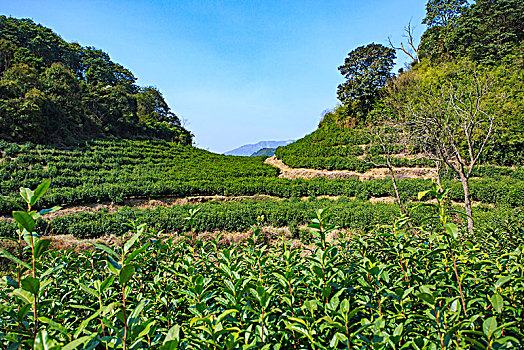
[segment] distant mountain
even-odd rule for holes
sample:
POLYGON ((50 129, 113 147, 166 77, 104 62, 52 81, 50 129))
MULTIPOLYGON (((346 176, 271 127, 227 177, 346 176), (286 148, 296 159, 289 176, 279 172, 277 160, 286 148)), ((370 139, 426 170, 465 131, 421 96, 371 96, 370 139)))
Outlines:
POLYGON ((255 144, 247 144, 235 149, 224 153, 225 155, 246 156, 250 156, 254 153, 264 148, 273 148, 275 149, 280 146, 284 146, 294 142, 294 140, 286 140, 284 141, 261 141, 255 144))
POLYGON ((251 153, 251 157, 260 156, 270 156, 268 157, 274 156, 276 148, 263 148, 252 154, 251 153))

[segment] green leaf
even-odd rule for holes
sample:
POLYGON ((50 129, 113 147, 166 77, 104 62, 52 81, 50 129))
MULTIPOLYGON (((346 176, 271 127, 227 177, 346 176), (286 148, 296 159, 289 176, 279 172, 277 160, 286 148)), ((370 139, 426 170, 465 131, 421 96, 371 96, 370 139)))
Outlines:
POLYGON ((100 287, 100 292, 102 292, 104 291, 114 283, 115 276, 113 275, 111 275, 103 281, 100 287))
POLYGON ((47 209, 43 209, 39 211, 40 216, 41 215, 45 215, 46 214, 55 212, 60 210, 63 208, 60 206, 54 206, 54 207, 47 209))
POLYGON ((419 192, 418 195, 418 200, 421 200, 424 196, 434 190, 427 190, 425 191, 419 192))
POLYGON ((403 323, 399 323, 401 324, 398 324, 393 333, 394 336, 400 336, 402 334, 403 330, 403 323))
MULTIPOLYGON (((142 300, 133 310, 129 316, 127 322, 128 325, 130 329, 133 329, 135 324, 137 324, 137 320, 139 316, 144 308, 148 303, 148 300, 142 300)), ((124 271, 125 267, 124 268, 122 271, 124 271)))
POLYGON ((447 223, 443 225, 445 227, 446 231, 448 234, 449 235, 455 239, 458 239, 458 230, 457 226, 453 223, 447 223))
POLYGON ((483 331, 489 340, 490 339, 497 327, 497 324, 496 317, 494 316, 487 319, 483 322, 483 331))
POLYGON ((217 323, 221 322, 225 317, 231 314, 238 313, 238 310, 233 309, 229 309, 220 314, 217 318, 217 323))
POLYGON ((98 335, 96 333, 88 336, 84 336, 70 342, 62 347, 62 350, 74 350, 78 348, 81 345, 87 344, 93 338, 98 335))
POLYGON ((177 325, 172 326, 169 330, 163 343, 162 350, 173 350, 178 348, 178 343, 179 345, 181 337, 180 335, 181 331, 181 327, 177 324, 177 325))
POLYGON ((31 269, 31 267, 26 263, 17 258, 4 249, 2 248, 0 248, 0 257, 4 257, 27 269, 31 269))
POLYGON ((22 211, 16 211, 12 213, 15 220, 22 228, 26 229, 30 233, 34 231, 35 223, 34 219, 26 212, 22 211))
POLYGON ((68 334, 67 328, 56 322, 46 317, 38 317, 38 320, 43 323, 48 325, 51 327, 56 329, 63 334, 67 336, 68 334))
POLYGON ((115 251, 108 247, 102 244, 91 242, 95 247, 111 255, 117 259, 118 260, 120 260, 120 257, 115 251))
POLYGON ((41 330, 36 336, 34 341, 33 350, 50 350, 57 349, 57 350, 60 348, 55 341, 50 338, 46 330, 41 330))
POLYGON ((96 298, 98 298, 98 296, 97 292, 93 289, 88 287, 84 284, 83 283, 79 283, 80 289, 81 289, 88 293, 92 295, 96 298))
POLYGON ((51 183, 51 181, 49 180, 47 180, 40 184, 34 192, 33 195, 30 200, 30 205, 33 206, 48 190, 51 183))
POLYGON ((20 189, 20 194, 21 196, 27 204, 30 204, 34 193, 31 189, 22 187, 20 189))
POLYGON ((37 260, 50 244, 51 242, 51 240, 49 239, 42 239, 44 240, 39 240, 35 245, 35 257, 37 260))
POLYGON ((500 288, 506 283, 512 279, 512 277, 510 276, 506 276, 499 278, 495 284, 495 286, 497 289, 500 288))
POLYGON ((23 289, 30 292, 34 295, 37 296, 39 292, 40 286, 40 282, 38 279, 31 277, 27 277, 21 280, 21 285, 23 289))
POLYGON ((435 300, 432 294, 428 293, 421 293, 417 295, 417 297, 431 305, 433 305, 435 304, 435 300))
POLYGON ((132 264, 128 264, 130 265, 125 265, 121 270, 119 276, 119 280, 120 284, 124 285, 125 284, 129 281, 135 272, 135 266, 132 264))
POLYGON ((504 306, 504 301, 501 295, 497 294, 493 294, 490 299, 491 303, 493 307, 496 311, 497 313, 501 313, 504 306))
POLYGON ((149 242, 144 245, 137 249, 136 249, 126 258, 125 263, 128 263, 132 261, 136 256, 140 254, 144 251, 149 247, 151 243, 149 242))
POLYGON ((20 288, 13 290, 12 295, 13 295, 17 297, 21 300, 26 304, 28 304, 33 305, 34 301, 34 295, 30 292, 26 290, 20 288))
POLYGON ((135 243, 140 237, 142 235, 139 233, 137 233, 130 238, 127 241, 124 245, 124 254, 126 254, 129 250, 135 243))

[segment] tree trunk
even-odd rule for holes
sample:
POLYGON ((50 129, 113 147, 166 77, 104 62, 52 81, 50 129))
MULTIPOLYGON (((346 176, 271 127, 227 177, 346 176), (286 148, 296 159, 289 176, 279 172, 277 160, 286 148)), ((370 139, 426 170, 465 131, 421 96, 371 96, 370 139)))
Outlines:
POLYGON ((466 215, 467 213, 468 229, 469 233, 473 233, 474 221, 473 223, 472 212, 472 205, 470 195, 469 181, 468 180, 463 174, 461 174, 460 179, 463 187, 464 193, 464 200, 466 215))
POLYGON ((401 213, 404 215, 407 213, 402 203, 400 194, 397 185, 396 181, 395 172, 390 162, 389 158, 390 157, 386 158, 387 164, 387 166, 390 172, 392 179, 392 181, 395 192, 397 202, 400 208, 401 213))
POLYGON ((440 161, 436 161, 436 181, 438 186, 442 189, 441 178, 441 163, 440 161))

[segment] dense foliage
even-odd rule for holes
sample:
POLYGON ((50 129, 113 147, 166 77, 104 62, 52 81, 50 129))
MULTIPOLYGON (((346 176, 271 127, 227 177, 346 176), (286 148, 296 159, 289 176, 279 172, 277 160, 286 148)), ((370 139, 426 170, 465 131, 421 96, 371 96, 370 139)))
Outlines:
MULTIPOLYGON (((518 0, 479 0, 464 9, 463 2, 444 0, 432 1, 428 3, 459 3, 453 9, 463 8, 457 12, 461 15, 454 16, 449 20, 436 22, 423 35, 420 49, 421 53, 436 61, 465 58, 466 57, 477 62, 492 65, 498 65, 502 63, 504 58, 518 50, 523 50, 521 45, 524 38, 524 4, 518 0)), ((431 8, 426 18, 431 16, 431 8)))
POLYGON ((346 81, 338 86, 337 92, 338 98, 344 105, 358 113, 365 113, 369 110, 378 96, 380 90, 392 75, 391 71, 396 57, 395 50, 379 44, 371 44, 359 47, 350 52, 344 61, 344 64, 337 68, 344 77, 346 81))
POLYGON ((141 88, 135 85, 136 78, 129 70, 111 60, 108 54, 93 47, 83 47, 76 43, 68 43, 51 30, 29 20, 0 16, 0 138, 13 141, 27 141, 64 144, 111 135, 120 137, 161 138, 188 144, 192 143, 192 135, 180 125, 180 120, 170 110, 160 92, 154 87, 141 88))
MULTIPOLYGON (((0 292, 0 342, 4 348, 71 349, 91 349, 95 347, 118 349, 160 348, 165 349, 246 349, 409 348, 413 349, 464 348, 508 349, 522 346, 524 282, 523 276, 522 220, 514 221, 496 241, 480 232, 470 237, 453 223, 444 203, 447 192, 436 188, 429 192, 437 198, 437 204, 431 205, 432 214, 422 227, 404 217, 389 225, 379 226, 369 234, 342 236, 330 244, 325 238, 334 228, 324 210, 318 210, 310 226, 316 243, 310 251, 291 248, 284 240, 275 246, 268 246, 260 242, 260 221, 254 226, 251 239, 229 246, 219 245, 219 239, 199 242, 193 234, 184 239, 165 238, 141 225, 132 225, 128 234, 114 248, 94 243, 95 250, 79 253, 45 250, 50 241, 37 237, 33 218, 41 215, 30 208, 45 191, 46 183, 34 191, 22 190, 29 205, 27 210, 13 213, 20 228, 19 247, 24 239, 29 245, 13 255, 2 251, 15 265, 14 275, 3 276, 0 292)), ((192 228, 199 210, 190 210, 187 220, 192 228)))
MULTIPOLYGON (((194 231, 200 233, 227 232, 245 232, 260 215, 265 217, 264 224, 270 226, 266 239, 275 240, 273 230, 287 227, 294 238, 307 242, 309 235, 299 228, 309 221, 309 214, 320 208, 327 208, 332 214, 331 222, 341 228, 359 232, 368 232, 378 224, 391 221, 400 214, 398 205, 386 203, 372 203, 365 200, 342 197, 336 200, 310 198, 306 201, 295 198, 277 201, 270 198, 263 198, 233 202, 212 202, 199 204, 200 211, 194 222, 194 231)), ((125 224, 138 220, 154 230, 169 233, 181 233, 190 231, 190 225, 184 218, 186 213, 192 206, 187 204, 166 207, 162 206, 146 209, 124 207, 115 211, 101 210, 94 212, 75 213, 50 219, 36 221, 36 226, 39 231, 51 236, 58 235, 70 235, 79 239, 91 239, 102 238, 114 235, 118 237, 126 233, 128 228, 125 224)), ((505 204, 501 204, 496 209, 486 205, 475 207, 473 213, 477 227, 486 228, 495 223, 499 226, 507 225, 507 220, 516 210, 505 204)), ((0 237, 16 237, 16 223, 5 220, 0 222, 0 237)), ((424 211, 419 210, 416 217, 420 218, 424 211)), ((414 207, 411 202, 408 207, 414 207)))

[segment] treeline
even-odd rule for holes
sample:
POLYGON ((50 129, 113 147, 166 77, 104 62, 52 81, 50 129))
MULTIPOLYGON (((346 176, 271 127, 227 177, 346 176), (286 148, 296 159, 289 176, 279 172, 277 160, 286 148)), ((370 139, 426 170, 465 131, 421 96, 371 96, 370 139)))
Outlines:
POLYGON ((93 47, 84 47, 76 43, 68 43, 50 29, 29 20, 0 16, 0 138, 15 142, 30 141, 38 143, 68 144, 88 139, 112 136, 131 138, 160 138, 187 144, 192 144, 192 134, 182 127, 179 119, 170 109, 159 90, 154 87, 141 87, 135 84, 136 78, 131 71, 111 60, 108 54, 93 47))

